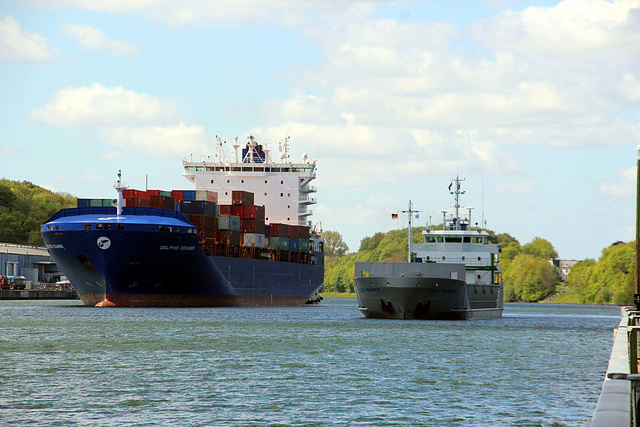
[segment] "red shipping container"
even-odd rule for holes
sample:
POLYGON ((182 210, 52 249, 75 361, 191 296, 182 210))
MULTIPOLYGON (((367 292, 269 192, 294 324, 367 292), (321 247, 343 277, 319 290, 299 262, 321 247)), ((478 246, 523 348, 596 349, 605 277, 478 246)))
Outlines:
POLYGON ((133 197, 129 197, 131 198, 125 198, 124 201, 124 206, 129 207, 148 207, 150 206, 149 199, 133 197))
POLYGON ((229 244, 235 246, 240 246, 241 242, 241 234, 239 231, 229 230, 217 230, 216 233, 216 240, 221 243, 225 244, 229 244))
POLYGON ((140 198, 149 199, 149 196, 145 191, 132 189, 126 189, 124 190, 123 191, 123 197, 126 198, 140 198))
MULTIPOLYGON (((264 206, 252 205, 247 205, 245 206, 244 207, 244 213, 243 218, 252 218, 262 220, 264 221, 265 217, 265 208, 264 206)), ((238 206, 240 205, 235 205, 238 206)))
POLYGON ((150 207, 166 209, 175 210, 175 199, 169 196, 151 195, 149 199, 150 207))
POLYGON ((171 196, 175 199, 176 203, 181 203, 184 199, 184 190, 172 190, 171 192, 171 196))
POLYGON ((232 206, 234 205, 219 205, 219 215, 222 216, 228 216, 232 215, 232 206))
POLYGON ((289 225, 285 224, 275 223, 271 223, 270 226, 270 236, 277 237, 283 237, 288 238, 289 236, 289 225))
MULTIPOLYGON (((243 213, 242 218, 256 218, 256 205, 245 205, 247 206, 242 206, 243 210, 243 213)), ((241 205, 236 205, 233 207, 239 206, 241 205)))
POLYGON ((289 228, 289 237, 293 239, 299 239, 301 230, 300 231, 300 226, 295 225, 291 225, 289 228))
POLYGON ((248 206, 240 205, 232 205, 232 214, 233 216, 237 216, 241 218, 244 218, 245 207, 249 207, 248 206))
POLYGON ((235 190, 232 193, 232 204, 250 205, 254 205, 254 193, 245 191, 235 190))
POLYGON ((150 198, 150 196, 159 196, 160 194, 160 190, 147 190, 146 193, 148 198, 150 198))
POLYGON ((203 230, 213 231, 217 229, 217 222, 215 217, 206 215, 196 214, 189 214, 188 218, 198 229, 203 230))
POLYGON ((264 221, 259 220, 251 218, 245 218, 241 220, 241 231, 244 233, 250 233, 265 234, 265 225, 264 221))

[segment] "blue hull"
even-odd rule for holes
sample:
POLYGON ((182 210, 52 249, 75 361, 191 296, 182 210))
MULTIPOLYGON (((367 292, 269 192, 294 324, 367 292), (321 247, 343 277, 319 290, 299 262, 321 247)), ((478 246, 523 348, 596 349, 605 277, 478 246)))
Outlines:
POLYGON ((68 278, 86 305, 93 305, 106 299, 118 306, 241 306, 264 305, 296 305, 305 303, 323 284, 324 262, 322 253, 312 253, 315 264, 298 263, 247 258, 238 258, 209 255, 198 242, 194 225, 178 212, 149 208, 126 209, 121 217, 117 217, 111 208, 82 208, 62 211, 42 226, 42 234, 52 257, 68 278))

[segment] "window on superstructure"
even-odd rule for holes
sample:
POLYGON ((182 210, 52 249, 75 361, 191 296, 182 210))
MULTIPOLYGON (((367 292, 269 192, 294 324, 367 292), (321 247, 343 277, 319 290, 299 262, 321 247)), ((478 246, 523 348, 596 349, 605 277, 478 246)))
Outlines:
POLYGON ((102 224, 96 224, 96 229, 102 229, 102 224))
POLYGON ((214 182, 213 178, 211 181, 211 184, 215 183, 214 182))
MULTIPOLYGON (((85 230, 87 229, 91 229, 91 224, 84 224, 84 228, 85 230)), ((49 226, 47 226, 47 229, 49 229, 49 226)))
POLYGON ((281 179, 281 184, 283 184, 283 181, 281 179))
POLYGON ((446 237, 446 242, 449 243, 462 243, 462 238, 460 237, 455 237, 450 236, 446 237))
POLYGON ((283 193, 281 193, 281 197, 283 197, 283 193))
POLYGON ((244 183, 244 180, 241 180, 241 183, 244 183))
POLYGON ((116 227, 117 230, 124 230, 125 226, 124 228, 124 224, 117 224, 116 227))
POLYGON ((443 243, 444 241, 444 237, 440 236, 438 236, 437 239, 438 243, 443 243))
POLYGON ((464 243, 471 243, 471 237, 464 237, 464 243))

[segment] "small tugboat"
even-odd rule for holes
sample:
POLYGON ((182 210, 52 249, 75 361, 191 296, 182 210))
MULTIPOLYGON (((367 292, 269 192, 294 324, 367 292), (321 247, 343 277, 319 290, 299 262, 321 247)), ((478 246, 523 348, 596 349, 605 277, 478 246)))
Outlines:
POLYGON ((409 215, 408 263, 356 262, 354 277, 359 309, 366 318, 408 319, 442 319, 463 320, 500 318, 503 312, 503 288, 501 268, 498 262, 498 255, 501 251, 501 245, 488 244, 489 233, 480 229, 471 230, 471 209, 467 217, 462 217, 460 201, 462 179, 456 177, 448 188, 455 201, 453 213, 443 212, 443 229, 423 231, 424 244, 411 244, 412 217, 415 212, 410 201, 408 211, 401 211, 409 215))

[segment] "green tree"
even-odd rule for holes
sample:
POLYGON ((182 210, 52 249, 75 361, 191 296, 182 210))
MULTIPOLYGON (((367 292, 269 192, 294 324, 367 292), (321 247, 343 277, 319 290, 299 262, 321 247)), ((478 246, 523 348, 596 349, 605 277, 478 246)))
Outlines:
POLYGON ((384 237, 385 233, 379 232, 370 237, 365 237, 361 239, 360 246, 358 252, 374 250, 379 244, 384 237))
POLYGON ((504 246, 513 243, 520 247, 520 244, 518 240, 514 237, 507 233, 498 233, 500 234, 496 234, 496 238, 497 244, 500 244, 504 246))
POLYGON ((535 257, 548 260, 549 259, 556 259, 558 255, 552 244, 548 241, 544 239, 539 237, 535 237, 532 241, 522 246, 523 253, 531 255, 535 257))
POLYGON ((347 253, 349 249, 347 245, 343 240, 342 236, 339 232, 333 231, 325 231, 323 235, 325 242, 325 254, 330 257, 331 256, 337 256, 342 257, 347 253))
POLYGON ((0 206, 11 210, 14 206, 17 198, 9 186, 5 184, 0 184, 0 206))
POLYGON ((513 260, 516 256, 522 253, 522 249, 517 241, 513 242, 510 242, 505 245, 503 245, 502 252, 500 259, 504 265, 505 262, 513 260))
POLYGON ((2 179, 0 183, 0 242, 43 246, 44 242, 40 234, 40 225, 61 209, 75 206, 77 199, 67 194, 52 192, 28 182, 18 182, 2 179))
POLYGON ((609 304, 629 304, 633 303, 635 264, 635 242, 627 243, 617 242, 603 250, 601 255, 597 262, 586 260, 573 267, 569 273, 568 282, 577 288, 580 293, 584 303, 609 304))
POLYGON ((559 281, 559 277, 556 269, 545 259, 537 258, 532 255, 523 253, 516 256, 505 266, 503 266, 503 274, 505 290, 505 299, 509 301, 524 301, 528 302, 539 301, 554 292, 559 281))

